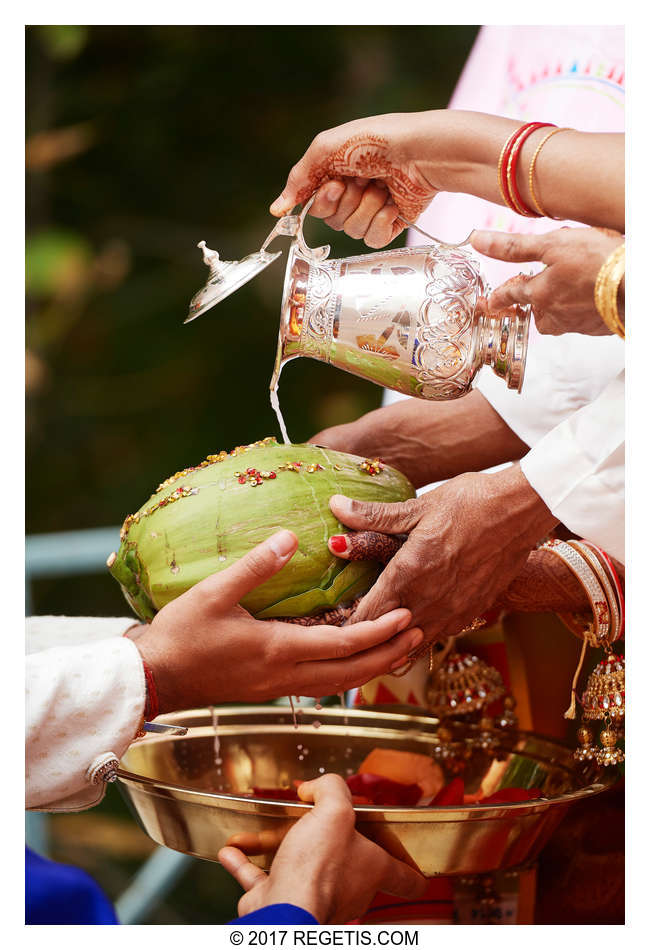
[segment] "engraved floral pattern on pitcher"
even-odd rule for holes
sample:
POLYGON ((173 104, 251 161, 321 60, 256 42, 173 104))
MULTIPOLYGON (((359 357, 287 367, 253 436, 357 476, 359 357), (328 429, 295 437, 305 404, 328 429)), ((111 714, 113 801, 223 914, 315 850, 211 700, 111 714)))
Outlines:
POLYGON ((486 294, 477 264, 464 249, 440 245, 397 249, 337 260, 308 260, 296 249, 291 274, 305 274, 300 337, 296 347, 288 344, 284 356, 308 355, 405 394, 432 399, 455 399, 471 389, 473 379, 482 364, 492 365, 489 342, 494 335, 482 313, 477 313, 478 299, 486 294))

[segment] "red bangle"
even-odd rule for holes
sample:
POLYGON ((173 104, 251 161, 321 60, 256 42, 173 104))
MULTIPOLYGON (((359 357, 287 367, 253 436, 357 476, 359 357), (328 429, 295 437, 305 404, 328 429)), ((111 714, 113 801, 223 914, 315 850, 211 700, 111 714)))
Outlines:
POLYGON ((519 135, 527 126, 522 127, 513 132, 504 145, 500 155, 497 170, 498 185, 504 202, 510 209, 518 213, 518 209, 514 204, 510 196, 507 178, 507 164, 513 146, 519 135))
POLYGON ((151 721, 157 717, 159 713, 159 703, 153 673, 145 661, 142 659, 142 663, 146 686, 146 696, 144 714, 144 718, 147 722, 151 721))
POLYGON ((618 595, 621 621, 618 635, 616 639, 618 640, 622 638, 624 630, 625 618, 625 601, 622 586, 617 572, 609 555, 602 549, 591 542, 587 541, 582 542, 590 548, 604 560, 608 567, 618 595))
POLYGON ((529 122, 517 129, 509 138, 503 148, 498 165, 498 179, 500 191, 507 206, 516 213, 528 217, 543 217, 532 209, 523 201, 516 184, 516 169, 520 153, 527 138, 537 129, 554 125, 552 123, 536 122, 529 122))
POLYGON ((542 217, 539 213, 528 206, 522 198, 516 183, 516 171, 519 157, 525 142, 530 135, 538 129, 554 125, 550 123, 534 122, 529 123, 520 130, 520 134, 511 148, 506 167, 507 184, 511 198, 519 214, 528 217, 542 217))

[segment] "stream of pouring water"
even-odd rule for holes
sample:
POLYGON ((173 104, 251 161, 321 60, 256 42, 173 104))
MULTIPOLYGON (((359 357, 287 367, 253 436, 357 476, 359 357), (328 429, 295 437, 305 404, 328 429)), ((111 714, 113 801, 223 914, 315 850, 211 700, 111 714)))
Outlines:
POLYGON ((294 703, 293 696, 289 695, 288 698, 292 714, 293 720, 293 728, 297 730, 298 729, 298 725, 296 716, 296 712, 294 703))
POLYGON ((271 406, 276 415, 284 444, 290 444, 290 441, 280 407, 278 394, 279 380, 282 368, 281 356, 282 352, 282 343, 278 340, 278 349, 272 378, 270 384, 270 400, 271 406))
POLYGON ((218 715, 215 708, 211 706, 210 709, 212 721, 212 725, 214 730, 214 761, 220 775, 221 772, 222 759, 220 756, 220 738, 218 732, 218 715))
POLYGON ((271 405, 276 415, 284 444, 290 444, 290 440, 286 428, 282 413, 280 408, 277 382, 274 388, 270 390, 270 399, 271 405))

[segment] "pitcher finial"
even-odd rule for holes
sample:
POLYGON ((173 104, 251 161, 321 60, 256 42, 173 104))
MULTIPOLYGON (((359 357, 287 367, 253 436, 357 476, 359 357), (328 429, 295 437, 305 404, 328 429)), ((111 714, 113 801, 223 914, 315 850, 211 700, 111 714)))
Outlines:
POLYGON ((203 260, 206 265, 211 266, 219 260, 219 253, 207 247, 206 242, 203 240, 197 244, 197 247, 202 249, 203 255, 203 260))

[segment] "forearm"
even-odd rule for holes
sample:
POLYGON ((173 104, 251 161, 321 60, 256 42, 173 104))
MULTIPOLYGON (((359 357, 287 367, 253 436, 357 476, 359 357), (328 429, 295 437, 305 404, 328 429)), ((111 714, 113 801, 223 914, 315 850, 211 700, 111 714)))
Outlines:
POLYGON ((417 488, 468 471, 476 471, 520 458, 528 451, 528 447, 506 424, 482 394, 476 390, 461 399, 448 402, 430 402, 414 399, 404 400, 367 414, 355 422, 327 430, 313 437, 314 443, 368 457, 379 457, 405 474, 417 488))
MULTIPOLYGON (((552 136, 538 155, 535 167, 536 192, 543 208, 549 216, 625 231, 624 135, 589 133, 567 130, 552 136)), ((471 194, 500 204, 504 204, 497 180, 497 167, 503 147, 509 136, 521 126, 522 122, 481 113, 447 110, 420 114, 428 117, 429 132, 423 133, 426 122, 418 121, 413 145, 424 156, 418 167, 436 189, 471 194)), ((528 178, 530 162, 537 147, 550 129, 542 128, 532 133, 525 142, 517 164, 517 186, 528 207, 533 207, 528 178)))
POLYGON ((526 612, 581 612, 590 610, 589 601, 583 586, 567 566, 550 551, 536 550, 531 552, 522 572, 517 576, 499 598, 494 606, 502 609, 526 612))

